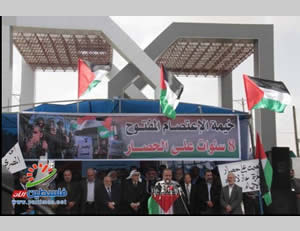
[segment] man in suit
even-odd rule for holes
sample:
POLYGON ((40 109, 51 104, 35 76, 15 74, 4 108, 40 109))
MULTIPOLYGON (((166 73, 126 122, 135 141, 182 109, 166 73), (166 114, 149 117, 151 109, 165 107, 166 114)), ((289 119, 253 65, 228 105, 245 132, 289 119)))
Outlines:
POLYGON ((142 205, 146 199, 147 195, 146 191, 145 186, 141 181, 140 174, 138 171, 134 170, 130 172, 130 180, 125 183, 124 190, 124 200, 126 207, 126 214, 146 214, 146 210, 145 212, 142 205))
POLYGON ((82 182, 81 187, 81 199, 80 208, 81 214, 88 215, 94 215, 99 213, 99 206, 98 208, 99 202, 99 183, 95 178, 95 170, 91 168, 87 169, 87 179, 82 182))
POLYGON ((204 178, 205 178, 205 181, 199 184, 197 191, 196 199, 195 208, 197 214, 211 215, 220 213, 219 212, 219 207, 220 193, 221 189, 218 185, 216 181, 214 181, 214 179, 213 174, 211 170, 206 170, 204 178))
POLYGON ((243 214, 241 205, 243 197, 242 188, 235 184, 235 177, 234 173, 230 172, 227 174, 228 185, 222 188, 220 199, 221 208, 222 208, 224 214, 230 214, 239 215, 243 214))
POLYGON ((177 168, 175 171, 175 178, 174 180, 178 182, 180 184, 182 184, 184 181, 184 175, 183 168, 177 168))
POLYGON ((100 201, 99 208, 100 214, 110 215, 117 214, 120 204, 121 196, 120 192, 120 188, 118 184, 112 184, 112 180, 110 176, 105 176, 103 182, 104 183, 100 186, 100 190, 99 203, 100 201))
POLYGON ((190 174, 188 173, 187 172, 184 176, 184 181, 179 185, 181 186, 185 196, 184 199, 185 202, 188 208, 190 214, 194 214, 195 212, 194 205, 195 207, 196 192, 196 188, 197 186, 192 184, 192 179, 190 174))
POLYGON ((57 188, 66 189, 68 193, 66 198, 67 202, 67 205, 59 205, 56 209, 56 213, 59 214, 69 215, 72 214, 78 214, 79 212, 78 207, 80 196, 80 189, 78 183, 72 181, 72 174, 71 170, 67 169, 63 172, 64 180, 64 181, 58 184, 57 188))
POLYGON ((190 172, 192 179, 192 184, 196 184, 199 185, 203 180, 200 176, 200 170, 197 166, 193 166, 190 170, 190 172))
MULTIPOLYGON (((26 185, 26 184, 28 180, 26 174, 24 172, 20 172, 18 177, 18 181, 15 187, 15 190, 27 190, 26 185)), ((24 205, 16 203, 14 207, 15 214, 30 214, 30 213, 33 209, 33 207, 29 205, 24 204, 24 205)), ((15 200, 26 200, 23 198, 15 198, 15 200)))

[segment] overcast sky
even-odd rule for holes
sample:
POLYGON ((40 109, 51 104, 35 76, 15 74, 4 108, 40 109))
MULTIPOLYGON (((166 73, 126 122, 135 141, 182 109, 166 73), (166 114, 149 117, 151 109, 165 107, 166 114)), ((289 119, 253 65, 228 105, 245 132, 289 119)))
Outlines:
MULTIPOLYGON (((294 105, 296 106, 298 115, 298 131, 300 131, 300 91, 298 90, 300 85, 300 71, 299 67, 300 53, 300 17, 273 17, 269 16, 265 17, 260 16, 246 17, 229 16, 225 17, 217 16, 124 16, 113 16, 112 19, 143 49, 148 45, 165 29, 173 22, 225 23, 252 24, 274 24, 274 47, 275 69, 275 79, 283 81, 289 90, 292 96, 294 105)), ((77 72, 36 72, 36 79, 35 102, 76 99, 77 95, 77 72)), ((180 77, 179 79, 184 85, 185 89, 181 98, 182 102, 220 106, 218 78, 192 78, 180 77)), ((290 105, 283 114, 276 113, 277 137, 278 146, 288 146, 295 151, 295 144, 293 123, 292 116, 292 109, 290 105)), ((238 100, 245 97, 244 89, 241 75, 245 73, 253 76, 253 58, 251 55, 247 60, 242 63, 238 68, 233 71, 233 96, 234 100, 238 100)), ((14 67, 13 71, 14 83, 13 93, 19 94, 20 90, 20 76, 21 57, 14 48, 14 67)), ((107 98, 107 78, 103 83, 98 85, 86 98, 107 98)), ((114 52, 113 62, 120 70, 127 63, 118 53, 114 52)), ((154 98, 152 89, 147 87, 143 92, 150 98, 154 98)), ((242 110, 241 103, 234 101, 234 109, 242 110)))

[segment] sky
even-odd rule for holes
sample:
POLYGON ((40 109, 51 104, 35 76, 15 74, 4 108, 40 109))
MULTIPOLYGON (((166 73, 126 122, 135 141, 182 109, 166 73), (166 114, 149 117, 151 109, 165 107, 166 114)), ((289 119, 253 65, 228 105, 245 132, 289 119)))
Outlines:
MULTIPOLYGON (((298 122, 298 135, 300 131, 300 92, 298 89, 300 85, 300 70, 298 66, 300 58, 300 16, 285 16, 281 17, 265 16, 199 16, 112 16, 112 20, 116 22, 136 43, 140 48, 144 49, 148 45, 165 29, 173 22, 223 23, 252 24, 274 24, 274 48, 275 80, 279 80, 284 82, 289 90, 293 99, 292 104, 296 106, 298 122)), ((45 102, 57 100, 72 100, 77 98, 77 72, 36 72, 35 79, 35 102, 45 102)), ((181 102, 220 106, 219 91, 219 78, 211 78, 177 77, 183 83, 185 89, 181 97, 181 102)), ((288 146, 295 152, 295 146, 294 131, 292 113, 292 108, 290 105, 283 114, 276 113, 277 146, 288 146)), ((251 56, 233 71, 233 105, 235 110, 242 110, 241 99, 246 99, 241 75, 246 74, 253 75, 253 57, 251 56)), ((15 48, 14 50, 13 73, 13 94, 20 94, 21 78, 20 70, 21 64, 21 56, 15 48)), ((85 98, 107 98, 107 87, 108 79, 106 79, 100 84, 85 98)), ((121 70, 127 63, 118 53, 114 51, 113 58, 113 64, 121 70)), ((151 100, 154 96, 154 91, 148 86, 142 92, 151 100)), ((18 97, 16 96, 13 103, 18 105, 18 97)))

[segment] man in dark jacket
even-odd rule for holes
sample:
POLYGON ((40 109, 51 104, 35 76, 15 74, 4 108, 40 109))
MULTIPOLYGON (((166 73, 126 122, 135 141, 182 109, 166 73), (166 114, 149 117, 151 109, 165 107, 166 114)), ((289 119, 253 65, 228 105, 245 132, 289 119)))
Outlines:
POLYGON ((143 204, 147 197, 147 192, 146 194, 145 185, 141 182, 140 173, 135 170, 131 171, 129 178, 132 180, 126 182, 124 188, 124 201, 126 205, 126 213, 129 214, 146 214, 146 210, 145 212, 142 205, 143 204))
MULTIPOLYGON (((18 177, 18 181, 15 187, 15 190, 27 190, 26 185, 26 184, 28 180, 26 174, 24 172, 20 172, 18 177)), ((16 203, 14 208, 15 212, 15 214, 30 214, 30 213, 33 209, 33 207, 29 205, 25 204, 18 204, 16 203)), ((23 198, 15 198, 15 200, 26 200, 23 198)), ((26 201, 27 203, 27 200, 26 201)))
POLYGON ((80 210, 81 214, 86 215, 94 215, 99 214, 99 195, 100 195, 99 191, 100 187, 100 183, 95 179, 96 172, 94 169, 90 168, 88 169, 87 170, 87 179, 83 180, 81 184, 80 203, 80 210))
POLYGON ((188 173, 187 172, 184 176, 184 180, 180 185, 184 193, 184 200, 187 207, 191 215, 195 214, 196 197, 197 185, 193 185, 191 181, 192 181, 191 175, 188 173))
POLYGON ((195 205, 197 214, 211 215, 215 214, 219 214, 220 206, 220 196, 221 188, 214 179, 213 174, 211 170, 206 170, 205 175, 205 181, 199 184, 196 197, 197 197, 195 205))
POLYGON ((72 181, 72 174, 71 170, 67 169, 68 170, 65 170, 63 174, 64 178, 64 181, 59 184, 58 183, 58 188, 64 189, 62 188, 66 189, 68 193, 66 198, 67 202, 67 205, 58 205, 56 212, 58 214, 62 214, 66 215, 73 214, 79 214, 79 206, 80 192, 80 188, 78 184, 78 183, 72 181))
POLYGON ((104 183, 100 186, 100 190, 99 202, 100 202, 99 206, 99 210, 100 214, 106 215, 110 215, 117 214, 120 206, 121 195, 120 188, 119 184, 112 184, 112 182, 111 177, 107 176, 105 176, 103 182, 104 183))

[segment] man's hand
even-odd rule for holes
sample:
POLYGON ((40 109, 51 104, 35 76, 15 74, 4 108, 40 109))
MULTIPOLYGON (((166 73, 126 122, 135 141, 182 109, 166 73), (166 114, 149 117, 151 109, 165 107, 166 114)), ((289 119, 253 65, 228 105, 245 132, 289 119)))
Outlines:
POLYGON ((139 202, 137 203, 133 203, 133 201, 130 205, 132 208, 133 209, 136 211, 137 211, 139 206, 139 202))
POLYGON ((207 204, 209 208, 212 208, 214 205, 212 201, 207 201, 207 204))
POLYGON ((226 213, 227 211, 228 213, 232 211, 232 209, 230 205, 227 205, 225 209, 226 209, 226 213))
POLYGON ((136 204, 132 202, 131 205, 130 203, 131 208, 135 209, 136 208, 136 204))
POLYGON ((115 209, 115 203, 113 202, 108 202, 108 207, 113 210, 115 209))

